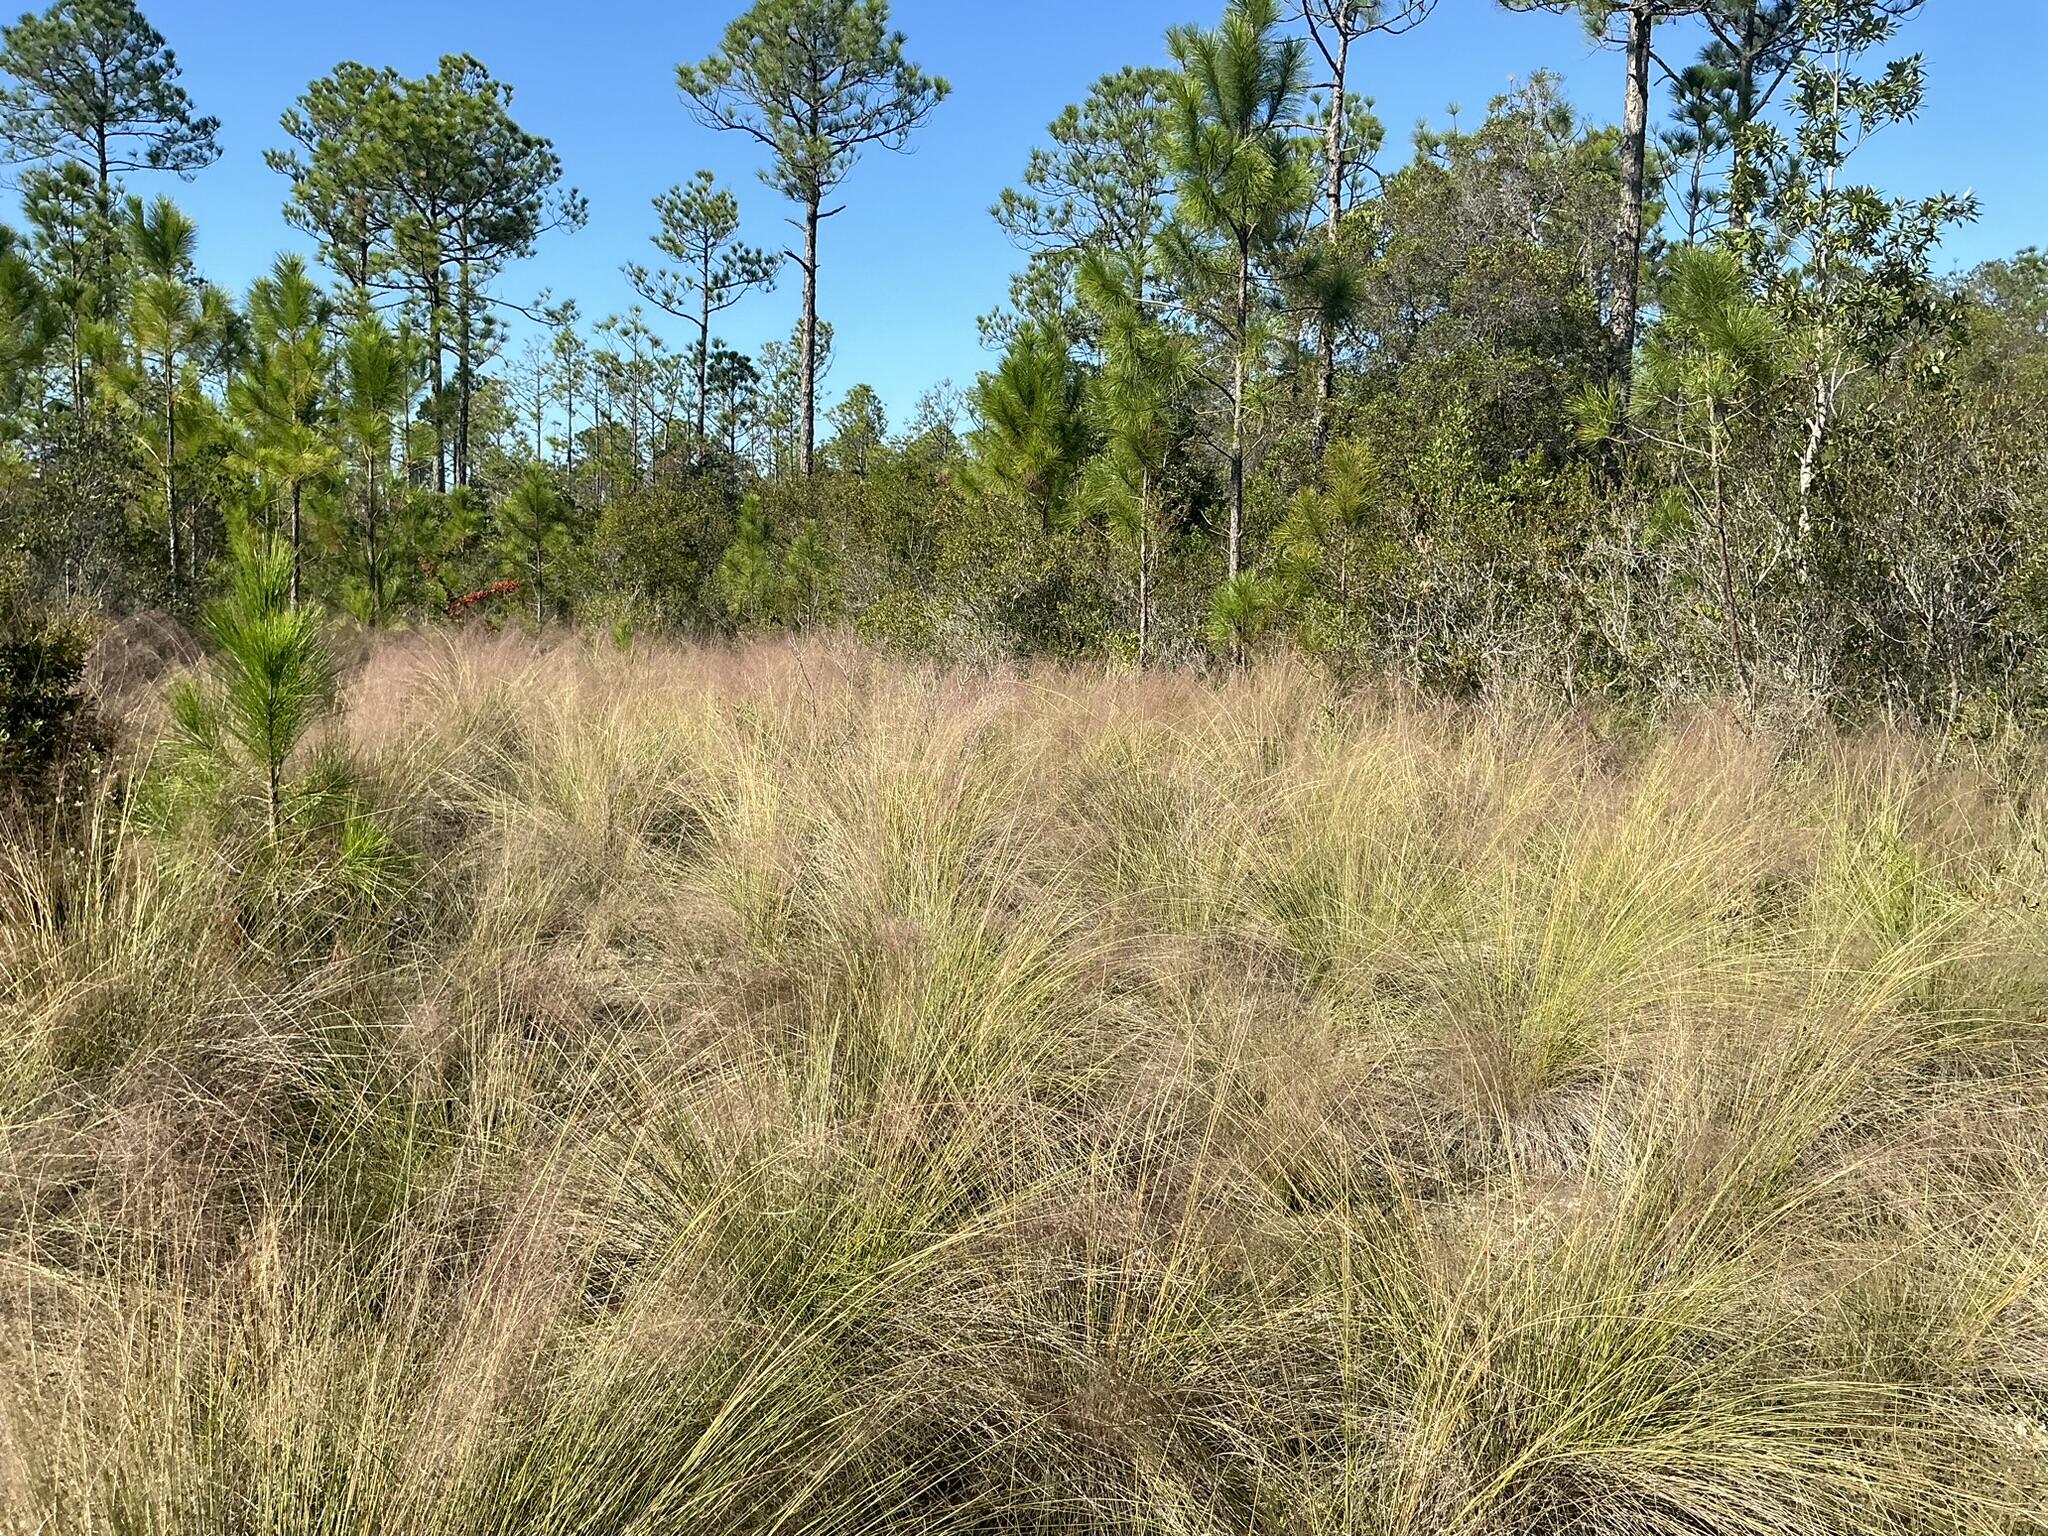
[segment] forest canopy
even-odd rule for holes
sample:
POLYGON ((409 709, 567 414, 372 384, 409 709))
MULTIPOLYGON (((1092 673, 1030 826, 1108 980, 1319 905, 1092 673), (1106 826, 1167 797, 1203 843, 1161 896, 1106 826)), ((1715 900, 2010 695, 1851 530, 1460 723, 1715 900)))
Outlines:
POLYGON ((675 65, 678 132, 743 144, 790 218, 746 228, 733 188, 701 169, 653 200, 645 248, 617 254, 640 303, 606 316, 519 289, 515 264, 588 220, 569 165, 519 118, 513 87, 466 53, 420 77, 350 60, 305 85, 267 149, 282 221, 313 243, 237 294, 207 280, 176 188, 218 159, 218 123, 187 95, 173 49, 131 0, 61 0, 0 32, 0 138, 20 170, 18 222, 0 233, 0 623, 22 655, 69 651, 80 626, 147 609, 193 625, 248 561, 283 556, 287 602, 377 628, 468 621, 714 633, 848 625, 889 648, 960 659, 1054 656, 1222 666, 1287 647, 1346 677, 1393 674, 1456 695, 1511 685, 1634 707, 1716 697, 1952 722, 2032 718, 2041 709, 2048 403, 2048 261, 2031 249, 1954 276, 1941 263, 1943 235, 1978 212, 1970 196, 1868 185, 1861 152, 1874 136, 1915 133, 1928 85, 1911 37, 1926 0, 1502 0, 1583 18, 1614 120, 1588 120, 1541 71, 1466 120, 1393 143, 1369 95, 1434 0, 1244 0, 1165 37, 1164 65, 1118 64, 1016 155, 1017 177, 990 209, 1019 263, 981 323, 990 365, 963 397, 937 388, 902 422, 857 378, 828 396, 834 332, 817 280, 870 163, 947 130, 948 81, 926 69, 881 0, 755 0, 704 57, 675 65), (742 299, 774 288, 791 296, 793 331, 750 348, 727 327, 742 299))

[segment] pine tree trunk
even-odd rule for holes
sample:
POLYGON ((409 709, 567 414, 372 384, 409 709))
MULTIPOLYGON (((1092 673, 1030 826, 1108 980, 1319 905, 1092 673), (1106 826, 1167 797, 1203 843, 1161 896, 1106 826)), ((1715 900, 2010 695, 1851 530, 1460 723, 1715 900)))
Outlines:
POLYGON ((806 206, 805 220, 804 287, 800 371, 800 472, 807 480, 814 470, 818 324, 817 315, 817 259, 821 200, 814 194, 806 206))
POLYGON ((430 307, 430 338, 429 347, 433 360, 431 401, 436 452, 435 476, 437 493, 445 495, 449 487, 448 466, 448 448, 442 404, 445 385, 443 315, 438 277, 429 289, 430 307))
POLYGON ((380 626, 382 613, 378 542, 378 515, 375 453, 366 453, 365 476, 365 504, 367 571, 370 599, 369 603, 370 627, 380 626))
POLYGON ((459 266, 458 287, 458 349, 457 370, 458 410, 455 449, 455 482, 458 487, 469 484, 469 443, 473 381, 473 364, 474 294, 471 285, 469 262, 465 259, 459 266))
POLYGON ((1627 45, 1628 72, 1621 153, 1621 203, 1617 227, 1616 288, 1610 326, 1613 342, 1615 374, 1624 407, 1627 402, 1638 323, 1638 290, 1644 231, 1645 178, 1654 15, 1653 0, 1630 0, 1627 45))
POLYGON ((1336 340, 1334 328, 1326 319, 1321 326, 1320 345, 1321 354, 1314 426, 1314 454, 1319 465, 1326 455, 1330 433, 1336 375, 1336 340))
POLYGON ((1141 472, 1139 495, 1138 613, 1137 662, 1143 668, 1148 660, 1150 640, 1150 473, 1146 470, 1141 472))
POLYGON ((295 478, 292 483, 292 508, 290 532, 291 550, 291 564, 289 594, 289 605, 295 609, 299 604, 301 584, 302 491, 303 483, 295 478))
POLYGON ((180 568, 180 545, 174 474, 175 450, 175 421, 174 406, 175 364, 173 355, 167 346, 164 358, 164 433, 165 437, 164 486, 169 550, 170 592, 173 605, 177 600, 180 568))
POLYGON ((709 326, 711 315, 711 265, 709 248, 705 247, 700 286, 699 344, 696 362, 696 381, 697 401, 696 436, 700 455, 708 444, 708 360, 709 326))
POLYGON ((1241 569, 1241 545, 1245 492, 1245 429, 1250 307, 1250 239, 1240 236, 1236 305, 1236 344, 1231 395, 1232 417, 1230 457, 1230 505, 1227 541, 1227 576, 1234 581, 1241 569))
POLYGON ((1748 225, 1748 195, 1749 159, 1747 135, 1757 116, 1758 15, 1755 0, 1746 0, 1743 12, 1743 35, 1736 62, 1735 127, 1731 152, 1729 217, 1731 231, 1742 232, 1748 225))
MULTIPOLYGON (((1348 54, 1352 39, 1350 29, 1339 21, 1330 100, 1330 121, 1326 131, 1326 156, 1328 164, 1326 237, 1334 250, 1341 242, 1340 226, 1343 213, 1343 189, 1347 158, 1345 112, 1347 96, 1348 54)), ((1335 382, 1336 337, 1333 326, 1326 315, 1319 325, 1321 367, 1319 372, 1314 425, 1314 452, 1318 464, 1324 457, 1328 443, 1335 382)))
POLYGON ((1328 163, 1327 199, 1328 213, 1327 232, 1332 245, 1336 243, 1342 212, 1343 179, 1346 168, 1345 120, 1348 56, 1351 39, 1350 31, 1340 24, 1330 103, 1330 122, 1326 130, 1326 156, 1328 163))

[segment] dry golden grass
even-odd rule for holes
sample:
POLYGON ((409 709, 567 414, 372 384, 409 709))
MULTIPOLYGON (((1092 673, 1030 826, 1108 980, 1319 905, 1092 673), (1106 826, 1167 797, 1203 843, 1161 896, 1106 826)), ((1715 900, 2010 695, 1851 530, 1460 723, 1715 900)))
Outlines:
POLYGON ((1776 747, 1709 716, 1624 747, 1537 709, 1475 713, 1396 695, 1347 697, 1284 665, 1234 679, 915 672, 833 644, 630 653, 477 638, 385 642, 354 675, 334 735, 299 763, 306 814, 276 850, 234 780, 156 753, 129 799, 9 833, 0 866, 0 1528, 25 1532, 832 1533, 852 1532, 2003 1533, 2048 1532, 2048 838, 2031 763, 1903 737, 1776 747))

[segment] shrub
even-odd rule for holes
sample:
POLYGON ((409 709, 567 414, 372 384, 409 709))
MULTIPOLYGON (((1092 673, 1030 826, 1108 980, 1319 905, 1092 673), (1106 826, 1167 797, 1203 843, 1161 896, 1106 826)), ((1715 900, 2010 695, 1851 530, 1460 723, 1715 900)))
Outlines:
POLYGON ((0 606, 0 781, 22 786, 38 782, 54 764, 96 739, 85 695, 85 674, 93 633, 87 623, 69 616, 9 614, 0 606))

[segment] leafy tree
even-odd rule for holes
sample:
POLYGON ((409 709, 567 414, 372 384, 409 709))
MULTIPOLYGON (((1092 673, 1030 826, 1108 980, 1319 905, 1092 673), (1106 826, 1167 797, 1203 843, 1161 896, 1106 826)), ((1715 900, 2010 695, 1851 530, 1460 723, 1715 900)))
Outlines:
MULTIPOLYGON (((2048 385, 2048 255, 2031 246, 2011 258, 1983 263, 1969 273, 1960 286, 1969 307, 1965 319, 1972 342, 1977 377, 1992 380, 2016 378, 2028 384, 2048 385)), ((2042 388, 2042 397, 2048 400, 2048 388, 2042 388)))
POLYGON ((1645 209, 1649 193, 1648 154, 1650 95, 1655 29, 1660 20, 1697 13, 1712 0, 1501 0, 1509 9, 1580 13, 1593 36, 1604 37, 1618 29, 1618 43, 1626 61, 1624 107, 1620 148, 1620 198, 1615 230, 1615 284, 1609 308, 1609 324, 1615 356, 1614 376, 1625 401, 1640 318, 1640 283, 1645 234, 1645 209))
POLYGON ((12 82, 0 95, 0 135, 18 160, 67 160, 83 164, 93 175, 101 210, 111 210, 114 177, 132 171, 169 171, 187 177, 218 159, 217 118, 195 117, 173 52, 131 0, 58 0, 45 13, 26 15, 0 33, 0 69, 12 82))
MULTIPOLYGON (((1305 42, 1280 34, 1276 0, 1233 0, 1219 30, 1177 28, 1169 33, 1169 48, 1181 72, 1175 84, 1169 144, 1184 230, 1196 240, 1213 237, 1224 243, 1224 288, 1216 318, 1229 355, 1229 509, 1226 536, 1226 578, 1236 578, 1242 567, 1248 397, 1258 340, 1253 326, 1257 264, 1292 233, 1311 196, 1307 162, 1291 129, 1306 90, 1305 42)), ((1184 236, 1179 243, 1183 271, 1199 271, 1209 255, 1184 236)))
MULTIPOLYGON (((1723 139, 1731 154, 1727 197, 1732 227, 1743 229, 1763 191, 1758 153, 1770 154, 1768 143, 1756 137, 1768 108, 1799 65, 1808 58, 1819 39, 1813 24, 1828 0, 1712 0, 1699 11, 1711 36, 1698 65, 1726 82, 1723 139)), ((1925 0, 1861 0, 1863 13, 1896 24, 1918 12, 1925 0)))
POLYGON ((1635 404, 1639 428, 1681 454, 1680 482, 1697 515, 1703 516, 1714 533, 1731 672, 1742 695, 1749 696, 1753 679, 1744 644, 1744 620, 1738 592, 1728 479, 1731 436, 1763 416, 1782 371, 1786 339, 1772 313, 1753 296, 1742 265, 1727 252, 1691 247, 1676 254, 1671 280, 1661 295, 1663 314, 1644 350, 1635 404))
POLYGON ((927 75, 905 57, 903 33, 888 30, 888 0, 757 0, 726 29, 719 51, 697 65, 678 65, 678 87, 701 122, 718 129, 744 133, 771 152, 774 162, 763 178, 801 208, 802 251, 788 253, 804 273, 799 359, 799 466, 805 477, 813 470, 819 360, 818 275, 820 224, 844 208, 824 206, 871 145, 900 150, 950 90, 947 81, 927 75))
POLYGON ((86 624, 22 603, 17 594, 24 573, 20 565, 10 561, 0 565, 0 787, 12 798, 41 781, 73 749, 89 743, 86 672, 93 634, 86 624))
POLYGON ((1810 0, 1801 9, 1799 62, 1793 67, 1792 132, 1789 142, 1770 126, 1754 130, 1765 178, 1760 208, 1768 227, 1744 229, 1736 244, 1765 279, 1768 293, 1803 356, 1808 395, 1799 460, 1797 558, 1807 560, 1813 491, 1826 442, 1847 382, 1884 359, 1902 339, 1954 317, 1949 297, 1930 280, 1933 255, 1945 227, 1977 216, 1975 197, 1942 194, 1921 198, 1888 198, 1872 187, 1844 182, 1851 157, 1878 131, 1917 117, 1925 97, 1925 71, 1917 55, 1894 61, 1873 77, 1856 73, 1859 58, 1893 38, 1899 17, 1879 0, 1810 0))
POLYGON ((666 625, 694 627, 724 619, 715 583, 716 568, 733 535, 740 494, 732 479, 707 468, 662 477, 607 500, 597 515, 590 539, 591 572, 598 591, 629 613, 647 615, 666 625))
POLYGON ((732 192, 718 188, 712 172, 699 170, 687 187, 673 187, 654 200, 661 227, 652 241, 677 267, 651 269, 639 263, 628 264, 625 270, 636 291, 666 312, 696 324, 698 335, 692 358, 695 375, 696 436, 700 445, 707 440, 710 410, 711 324, 714 316, 732 307, 753 290, 772 287, 781 258, 738 241, 739 208, 732 192))

